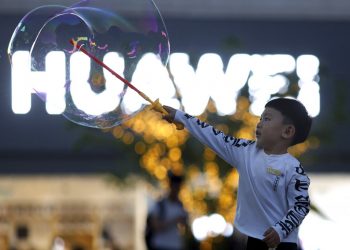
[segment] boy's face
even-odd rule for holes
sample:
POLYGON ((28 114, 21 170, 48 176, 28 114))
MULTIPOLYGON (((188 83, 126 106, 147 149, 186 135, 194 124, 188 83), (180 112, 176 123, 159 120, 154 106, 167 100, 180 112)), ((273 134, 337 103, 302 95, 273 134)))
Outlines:
POLYGON ((256 135, 257 147, 265 149, 272 149, 276 145, 283 139, 282 135, 286 127, 286 124, 284 124, 284 118, 281 112, 275 109, 267 107, 262 114, 259 122, 256 127, 256 135))

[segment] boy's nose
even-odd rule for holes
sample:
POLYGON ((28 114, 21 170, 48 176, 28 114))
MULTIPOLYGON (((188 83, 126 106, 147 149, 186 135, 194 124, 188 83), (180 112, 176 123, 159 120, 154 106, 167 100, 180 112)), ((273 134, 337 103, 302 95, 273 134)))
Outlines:
POLYGON ((261 121, 259 121, 256 126, 256 128, 261 128, 261 121))

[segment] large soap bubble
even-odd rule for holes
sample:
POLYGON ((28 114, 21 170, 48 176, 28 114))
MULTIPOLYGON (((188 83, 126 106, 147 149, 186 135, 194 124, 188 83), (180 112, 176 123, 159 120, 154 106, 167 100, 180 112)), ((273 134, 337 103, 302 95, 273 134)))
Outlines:
POLYGON ((46 107, 58 111, 71 121, 81 125, 98 128, 106 128, 118 125, 141 110, 144 106, 137 110, 127 111, 123 103, 124 96, 129 91, 127 86, 85 55, 75 49, 70 42, 71 38, 79 47, 81 46, 126 79, 131 82, 136 68, 141 59, 146 55, 152 54, 161 64, 166 65, 169 55, 169 41, 167 31, 161 16, 156 6, 152 0, 138 0, 136 8, 132 12, 130 8, 124 8, 131 3, 127 0, 85 0, 68 7, 59 5, 42 6, 31 11, 20 21, 10 41, 8 52, 12 62, 21 56, 21 60, 27 55, 32 72, 51 72, 44 83, 32 86, 33 92, 46 102, 46 107))

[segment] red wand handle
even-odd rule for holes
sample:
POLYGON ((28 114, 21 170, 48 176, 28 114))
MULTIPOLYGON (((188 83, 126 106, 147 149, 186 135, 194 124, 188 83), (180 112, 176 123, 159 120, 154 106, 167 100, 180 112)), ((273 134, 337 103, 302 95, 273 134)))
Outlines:
MULTIPOLYGON (((78 47, 76 42, 72 39, 71 38, 70 42, 75 48, 82 52, 89 57, 98 64, 107 70, 113 75, 116 77, 137 93, 143 98, 150 103, 151 103, 151 109, 153 109, 163 114, 164 115, 168 115, 168 112, 164 109, 162 105, 159 101, 158 98, 156 101, 152 101, 148 96, 133 85, 127 80, 114 71, 104 63, 96 57, 83 48, 82 46, 78 47)), ((178 130, 182 130, 185 126, 181 123, 175 122, 176 127, 178 130)))

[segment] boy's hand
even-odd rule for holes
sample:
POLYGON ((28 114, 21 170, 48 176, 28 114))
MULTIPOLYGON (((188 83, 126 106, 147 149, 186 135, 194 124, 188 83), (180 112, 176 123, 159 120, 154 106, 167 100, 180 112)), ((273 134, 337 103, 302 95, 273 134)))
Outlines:
POLYGON ((174 123, 178 131, 179 130, 183 130, 185 125, 180 122, 178 122, 174 121, 176 112, 176 109, 173 108, 168 106, 162 106, 157 99, 151 107, 151 109, 152 109, 162 114, 162 118, 170 123, 174 123), (167 112, 169 114, 164 114, 167 112))
POLYGON ((275 248, 279 245, 280 241, 280 239, 278 233, 271 227, 268 229, 267 229, 263 235, 264 237, 263 241, 267 244, 269 248, 275 248))
POLYGON ((163 107, 168 113, 168 115, 163 115, 163 119, 169 122, 169 123, 173 123, 175 118, 176 109, 173 108, 168 106, 163 106, 163 107))

